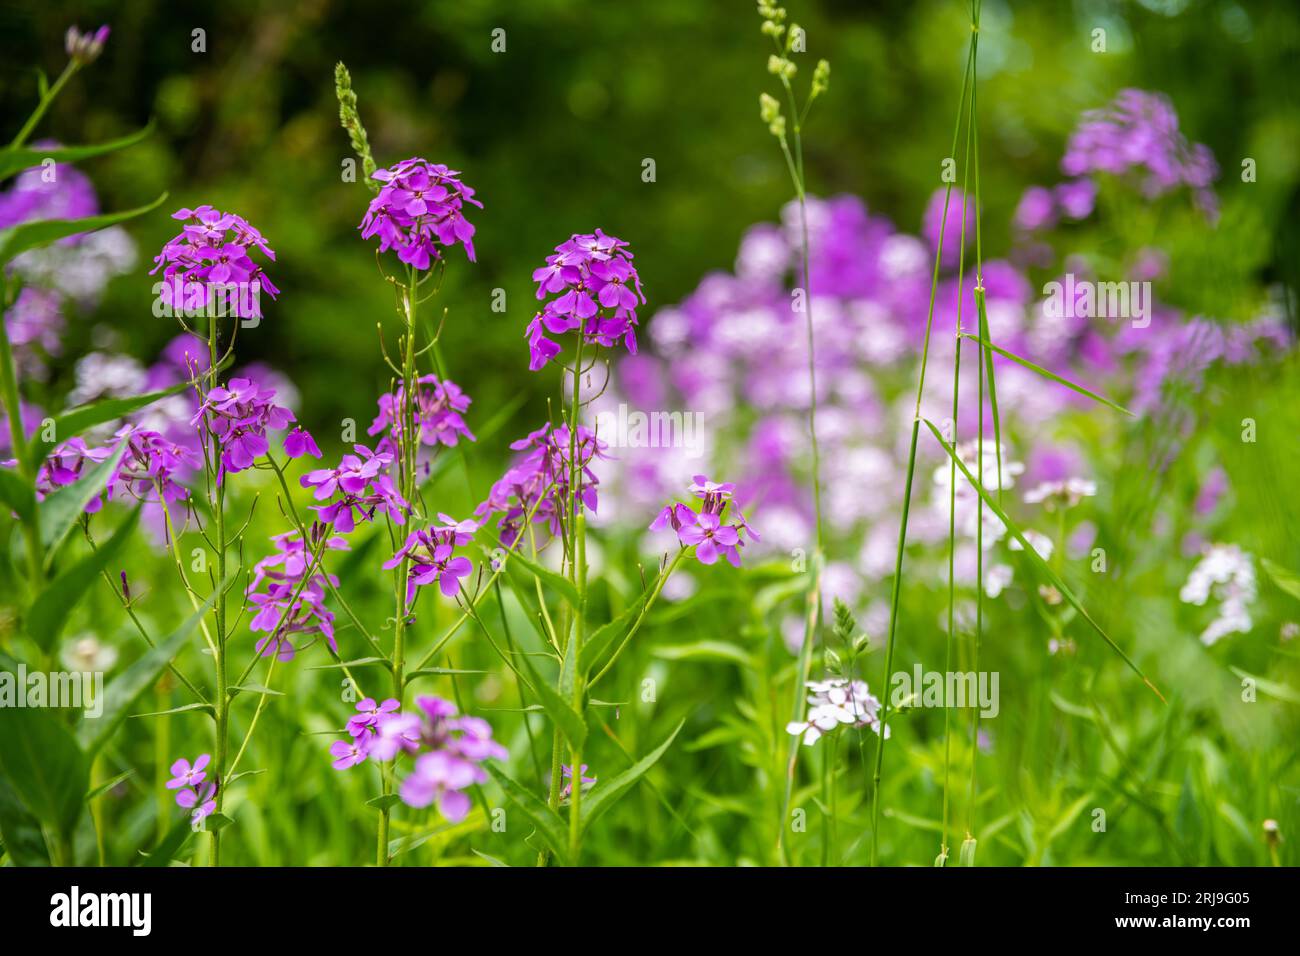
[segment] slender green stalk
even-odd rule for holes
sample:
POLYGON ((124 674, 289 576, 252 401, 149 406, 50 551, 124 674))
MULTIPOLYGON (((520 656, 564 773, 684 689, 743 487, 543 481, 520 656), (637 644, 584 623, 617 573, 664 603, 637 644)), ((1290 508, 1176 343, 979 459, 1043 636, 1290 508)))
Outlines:
MULTIPOLYGON (((26 438, 22 422, 15 363, 6 324, 0 320, 0 395, 6 408, 11 440, 11 447, 14 451, 19 473, 29 488, 34 488, 36 477, 35 469, 24 452, 26 445, 26 438)), ((33 593, 38 593, 44 578, 44 560, 36 512, 34 508, 21 517, 30 579, 28 584, 33 593)))
MULTIPOLYGON (((229 715, 230 700, 227 675, 226 628, 226 562, 227 542, 224 510, 225 498, 225 482, 218 477, 214 493, 210 485, 209 491, 216 527, 217 594, 214 601, 215 630, 214 643, 214 664, 216 675, 216 688, 214 702, 216 753, 213 770, 214 779, 217 783, 216 812, 222 812, 226 787, 225 771, 228 747, 229 715)), ((212 317, 209 328, 209 345, 210 361, 208 377, 208 391, 215 389, 217 382, 219 328, 217 318, 212 317)), ((211 830, 211 849, 209 865, 220 866, 221 829, 211 830)), ((217 435, 209 431, 212 469, 219 469, 221 450, 217 435)))
MULTIPOLYGON (((914 419, 911 432, 899 534, 891 592, 890 621, 886 647, 885 671, 882 686, 887 688, 893 664, 903 563, 913 483, 923 395, 933 321, 952 184, 948 182, 946 191, 938 245, 936 252, 918 383, 914 419)), ((880 806, 880 789, 890 706, 889 694, 883 694, 880 732, 873 775, 871 864, 878 865, 880 806)), ((974 49, 972 37, 949 155, 955 154, 961 127, 962 107, 966 103, 968 86, 973 83, 974 49)))
POLYGON ((24 144, 46 112, 50 104, 55 100, 71 77, 79 70, 81 63, 75 58, 70 58, 60 75, 41 98, 33 112, 11 142, 9 148, 18 148, 24 144))

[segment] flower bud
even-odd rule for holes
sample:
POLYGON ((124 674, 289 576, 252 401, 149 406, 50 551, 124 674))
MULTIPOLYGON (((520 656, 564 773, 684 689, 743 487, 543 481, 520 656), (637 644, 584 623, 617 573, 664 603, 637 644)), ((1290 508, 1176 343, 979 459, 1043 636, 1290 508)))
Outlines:
POLYGON ((69 28, 65 36, 65 49, 69 57, 79 65, 87 65, 95 61, 101 54, 111 29, 105 24, 93 33, 83 33, 74 25, 69 28))

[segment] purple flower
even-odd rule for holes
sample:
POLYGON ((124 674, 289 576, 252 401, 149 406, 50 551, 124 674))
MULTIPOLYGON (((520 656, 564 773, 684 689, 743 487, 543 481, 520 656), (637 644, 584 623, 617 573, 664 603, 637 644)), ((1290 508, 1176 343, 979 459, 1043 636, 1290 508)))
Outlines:
POLYGON ((380 237, 380 251, 397 250, 400 261, 420 270, 429 270, 431 263, 442 259, 442 248, 461 243, 470 262, 476 261, 473 243, 475 228, 463 215, 463 204, 467 202, 482 209, 482 204, 474 198, 474 190, 462 182, 458 171, 417 157, 373 173, 373 178, 385 184, 369 206, 360 226, 363 238, 380 237))
POLYGON ((100 56, 110 33, 110 28, 104 24, 93 33, 82 33, 75 25, 69 27, 65 35, 65 51, 70 58, 83 66, 91 63, 100 56))
MULTIPOLYGON (((561 793, 562 797, 571 797, 573 773, 570 765, 561 764, 562 778, 564 782, 561 793)), ((593 784, 597 782, 597 778, 584 776, 588 769, 588 764, 581 764, 579 771, 580 784, 585 788, 587 784, 593 784)))
POLYGON ((365 698, 356 704, 357 715, 349 719, 347 729, 351 736, 357 737, 376 727, 384 716, 400 709, 400 702, 392 697, 379 703, 372 698, 365 698))
POLYGON ((712 565, 721 554, 735 567, 740 567, 739 549, 745 545, 744 537, 759 541, 759 536, 749 524, 739 509, 734 509, 736 519, 734 523, 724 524, 722 519, 732 501, 735 485, 729 482, 715 482, 703 475, 696 475, 689 489, 694 496, 702 499, 701 511, 697 513, 683 503, 670 504, 660 511, 649 527, 652 532, 671 528, 675 532, 682 547, 695 547, 695 557, 703 564, 712 565))
MULTIPOLYGON (((325 594, 329 586, 338 587, 338 577, 315 572, 304 584, 303 579, 314 562, 314 554, 295 531, 273 538, 277 551, 254 565, 253 578, 245 592, 248 603, 255 613, 250 623, 250 631, 268 633, 256 643, 256 650, 263 656, 275 655, 281 662, 293 659, 303 639, 321 635, 337 650, 333 624, 335 615, 324 605, 325 594)), ((324 525, 315 525, 311 530, 314 545, 322 550, 347 550, 347 543, 339 537, 325 537, 324 525)))
MULTIPOLYGON (((418 394, 414 416, 419 427, 420 444, 427 446, 455 446, 461 438, 471 441, 476 440, 462 417, 472 400, 451 380, 442 381, 436 375, 425 375, 418 380, 418 394)), ((407 417, 408 406, 403 385, 399 385, 395 393, 381 396, 378 403, 380 410, 366 433, 372 436, 382 435, 376 450, 396 455, 401 438, 403 420, 407 417)))
POLYGON ((413 601, 417 587, 438 582, 442 595, 455 598, 462 586, 461 580, 472 573, 473 566, 469 559, 454 554, 454 548, 470 543, 479 524, 469 520, 458 522, 444 514, 439 514, 443 524, 411 532, 402 547, 383 565, 384 570, 399 567, 403 560, 408 560, 407 603, 413 601))
POLYGON ((1052 191, 1042 186, 1031 186, 1025 190, 1016 209, 1013 219, 1017 228, 1027 232, 1032 232, 1048 228, 1055 224, 1056 216, 1056 203, 1052 191))
POLYGON ((390 453, 377 453, 362 445, 354 445, 354 454, 345 454, 337 468, 313 470, 299 479, 302 486, 314 488, 314 497, 318 502, 339 496, 329 505, 312 506, 322 523, 330 525, 340 533, 349 533, 355 528, 356 520, 371 521, 377 513, 384 513, 397 525, 405 524, 407 505, 387 472, 395 457, 390 453))
POLYGON ((356 740, 337 740, 330 746, 330 755, 335 758, 332 765, 335 770, 343 770, 363 762, 368 758, 361 742, 356 740))
POLYGON ((1070 219, 1079 220, 1086 218, 1093 212, 1097 193, 1097 185, 1091 179, 1080 179, 1058 185, 1054 192, 1057 203, 1065 216, 1070 219))
POLYGON ((201 754, 192 765, 183 758, 177 760, 170 768, 173 778, 164 785, 169 789, 177 791, 175 798, 178 805, 184 808, 193 810, 192 816, 195 821, 202 819, 215 811, 216 805, 215 798, 219 784, 218 779, 208 779, 206 769, 210 761, 210 754, 201 754))
POLYGON ((593 460, 605 458, 606 443, 583 425, 572 438, 567 424, 554 428, 548 423, 526 437, 511 444, 512 449, 524 453, 491 488, 488 498, 478 506, 474 515, 482 521, 494 513, 503 513, 498 531, 505 546, 510 547, 522 531, 524 518, 531 513, 533 523, 544 526, 551 535, 559 535, 563 518, 574 498, 571 490, 570 444, 573 440, 578 467, 578 506, 595 513, 598 504, 597 487, 598 481, 591 467, 593 460))
POLYGON ((646 302, 627 242, 606 235, 598 228, 594 234, 576 234, 556 248, 555 253, 546 259, 546 265, 534 271, 533 280, 538 283, 537 297, 540 301, 555 295, 531 321, 526 330, 530 352, 530 370, 539 370, 560 353, 561 345, 546 336, 578 331, 586 343, 613 348, 620 340, 633 355, 638 351, 634 328, 638 322, 635 308, 646 302))
POLYGON ((1112 175, 1141 174, 1140 187, 1147 198, 1155 198, 1179 186, 1192 187, 1203 205, 1214 202, 1210 185, 1218 175, 1217 163, 1208 148, 1201 144, 1190 144, 1179 130, 1178 117, 1169 99, 1161 94, 1135 89, 1125 89, 1105 108, 1086 111, 1070 138, 1060 166, 1067 176, 1077 177, 1097 173, 1108 173, 1112 175))
POLYGON ((260 293, 264 291, 274 299, 279 291, 250 254, 254 249, 274 262, 275 254, 259 231, 240 216, 221 212, 207 204, 191 209, 179 209, 171 218, 183 221, 182 231, 163 247, 150 274, 163 270, 164 279, 160 292, 163 302, 173 309, 182 312, 219 310, 218 314, 244 318, 261 318, 260 293))
POLYGON ((459 822, 467 815, 471 804, 470 797, 462 791, 472 785, 486 780, 486 774, 474 764, 443 751, 422 754, 416 759, 414 770, 403 782, 400 789, 401 800, 410 806, 420 808, 425 807, 436 801, 440 812, 450 822, 459 822))
POLYGON ((210 754, 202 754, 195 761, 192 766, 187 759, 181 758, 174 762, 170 769, 174 777, 165 784, 168 789, 177 789, 185 787, 192 787, 204 781, 206 777, 206 768, 210 761, 210 754))
POLYGON ((312 436, 304 428, 296 427, 286 435, 284 442, 284 450, 287 457, 293 459, 299 458, 308 455, 320 459, 322 455, 312 436))
MULTIPOLYGON (((191 423, 196 425, 205 421, 208 431, 218 439, 221 447, 219 478, 227 473, 236 473, 251 467, 269 448, 267 430, 283 430, 296 421, 293 412, 274 403, 275 389, 261 388, 248 378, 233 378, 224 386, 217 386, 208 391, 191 423)), ((300 435, 293 440, 299 451, 305 450, 310 437, 299 428, 300 435)))

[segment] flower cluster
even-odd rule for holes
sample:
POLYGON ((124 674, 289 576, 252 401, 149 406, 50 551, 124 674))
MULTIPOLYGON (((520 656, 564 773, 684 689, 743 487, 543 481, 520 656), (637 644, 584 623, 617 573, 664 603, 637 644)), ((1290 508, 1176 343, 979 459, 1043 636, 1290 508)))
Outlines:
MULTIPOLYGON (((191 423, 197 426, 202 420, 221 445, 220 465, 217 477, 251 468, 257 458, 268 452, 269 445, 266 435, 268 430, 283 430, 295 422, 295 416, 287 409, 274 403, 275 388, 262 388, 248 378, 233 378, 224 386, 216 386, 207 392, 191 423)), ((320 453, 310 435, 299 427, 285 438, 285 452, 291 459, 309 454, 319 458, 320 453)))
POLYGON ((117 444, 125 442, 127 446, 105 495, 110 501, 117 497, 130 497, 138 501, 169 503, 188 499, 190 493, 177 479, 189 476, 202 465, 201 456, 192 449, 168 440, 158 432, 126 424, 118 431, 109 447, 115 449, 117 444))
POLYGON ((408 604, 413 601, 417 588, 429 584, 437 583, 445 597, 454 597, 460 592, 461 580, 472 573, 474 567, 468 558, 454 554, 454 549, 470 544, 479 525, 473 520, 457 521, 444 513, 438 516, 442 524, 411 532, 402 546, 382 567, 387 570, 395 568, 405 560, 409 561, 406 600, 408 604))
POLYGON ((411 807, 424 808, 436 802, 443 816, 454 823, 464 818, 471 805, 467 789, 488 779, 480 764, 487 759, 505 759, 508 755, 504 747, 492 738, 492 727, 482 718, 458 715, 453 703, 433 696, 421 696, 416 699, 417 713, 398 712, 399 702, 393 698, 380 703, 369 697, 356 704, 357 715, 349 720, 347 728, 350 739, 337 741, 330 748, 334 768, 343 770, 371 759, 386 761, 405 753, 414 757, 413 771, 401 782, 400 798, 411 807))
POLYGON ((538 284, 537 299, 542 300, 555 295, 531 321, 526 330, 530 349, 530 370, 539 370, 560 353, 561 346, 546 336, 579 330, 584 342, 611 347, 621 340, 633 355, 637 350, 635 327, 637 323, 636 307, 646 301, 627 243, 597 229, 594 234, 576 234, 556 248, 555 253, 546 259, 546 265, 534 271, 533 278, 538 284))
POLYGON ((167 789, 177 791, 175 797, 177 805, 192 811, 192 819, 197 822, 212 814, 216 808, 216 797, 219 781, 214 777, 209 780, 206 769, 210 761, 210 754, 201 754, 192 765, 184 758, 179 759, 172 764, 170 770, 173 776, 165 785, 167 789))
POLYGON ((1210 150, 1204 144, 1190 144, 1179 130, 1178 117, 1169 99, 1162 94, 1126 88, 1105 108, 1086 111, 1070 138, 1061 162, 1062 172, 1075 177, 1100 172, 1122 175, 1132 170, 1142 170, 1146 173, 1139 186, 1147 197, 1156 197, 1182 184, 1197 190, 1202 202, 1214 200, 1209 185, 1217 177, 1218 167, 1210 150))
POLYGON ((320 521, 331 526, 340 533, 349 533, 354 530, 357 519, 370 522, 378 512, 385 514, 397 525, 405 524, 407 505, 387 472, 394 459, 391 453, 377 453, 362 445, 354 445, 354 454, 345 454, 337 468, 313 470, 299 479, 302 486, 314 488, 314 499, 324 501, 338 494, 338 498, 327 505, 313 505, 320 521))
POLYGON ((1256 577, 1251 556, 1235 544, 1215 544, 1207 548, 1180 591, 1179 596, 1184 603, 1202 606, 1213 596, 1220 602, 1215 619, 1207 626, 1200 636, 1200 641, 1208 647, 1229 634, 1249 632, 1253 625, 1249 605, 1254 602, 1257 592, 1256 577))
POLYGON ((419 378, 414 411, 408 407, 404 385, 399 385, 395 394, 384 394, 378 399, 379 412, 366 433, 371 436, 382 435, 376 447, 377 451, 395 454, 400 444, 404 420, 413 414, 421 443, 430 446, 455 446, 461 438, 475 442, 475 437, 466 424, 461 414, 467 410, 473 400, 450 380, 442 380, 431 374, 419 378))
POLYGON ((759 535, 748 523, 739 508, 734 509, 737 521, 724 525, 723 519, 735 492, 735 484, 714 482, 702 475, 696 475, 689 491, 704 502, 699 513, 682 503, 667 505, 649 526, 653 532, 670 527, 677 535, 682 547, 695 547, 695 556, 702 564, 712 565, 721 554, 735 567, 740 567, 740 549, 746 545, 745 536, 755 541, 759 540, 759 535))
MULTIPOLYGON (((330 585, 337 587, 338 577, 324 573, 312 573, 304 580, 317 564, 315 553, 296 531, 272 537, 276 551, 255 564, 252 579, 245 592, 249 605, 257 610, 250 624, 250 631, 268 633, 255 646, 262 656, 277 656, 280 661, 292 660, 304 640, 319 634, 337 651, 333 625, 334 615, 324 604, 325 593, 330 585)), ((324 526, 314 525, 311 531, 316 549, 322 553, 327 550, 348 550, 348 543, 338 536, 328 536, 324 526)))
MULTIPOLYGON (((869 692, 868 686, 864 681, 841 678, 830 678, 822 681, 809 681, 806 685, 811 692, 807 699, 809 707, 804 720, 788 722, 786 729, 789 734, 802 737, 802 743, 807 746, 814 744, 820 737, 835 730, 841 726, 870 727, 876 734, 880 734, 879 700, 869 692)), ((885 738, 890 737, 890 730, 886 727, 885 738)))
POLYGON ((381 252, 396 248, 400 261, 420 270, 428 270, 431 263, 442 259, 440 246, 448 247, 461 242, 469 260, 476 261, 472 239, 476 228, 463 216, 463 205, 467 202, 482 209, 482 203, 474 198, 474 190, 462 182, 458 171, 417 157, 373 173, 372 177, 384 184, 370 204, 359 228, 363 238, 379 237, 381 252))
POLYGON ((238 214, 220 212, 208 204, 193 209, 181 208, 171 218, 184 222, 182 231, 167 243, 155 259, 155 267, 150 274, 163 270, 164 281, 160 291, 162 301, 173 310, 187 312, 219 307, 227 314, 243 319, 261 319, 260 292, 264 291, 274 299, 280 291, 271 283, 262 266, 249 255, 254 248, 274 262, 275 254, 259 231, 238 214))
POLYGON ((606 443, 597 438, 594 432, 580 425, 573 436, 567 424, 554 427, 547 423, 523 439, 513 442, 510 447, 525 454, 491 487, 488 498, 476 509, 475 516, 481 521, 494 513, 503 513, 498 532, 505 547, 510 548, 524 528, 525 519, 531 514, 533 524, 544 526, 552 536, 561 534, 563 519, 573 498, 570 447, 573 443, 577 465, 578 503, 574 505, 595 513, 598 503, 597 486, 599 482, 591 467, 592 461, 605 458, 606 443))

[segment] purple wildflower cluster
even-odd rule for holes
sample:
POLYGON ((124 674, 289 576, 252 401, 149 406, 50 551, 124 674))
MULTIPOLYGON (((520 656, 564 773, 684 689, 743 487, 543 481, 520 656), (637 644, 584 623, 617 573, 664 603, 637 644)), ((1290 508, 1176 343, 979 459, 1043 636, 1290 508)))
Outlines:
POLYGON ((704 565, 714 564, 719 556, 723 556, 735 567, 740 567, 740 549, 745 546, 745 537, 757 541, 760 536, 748 523, 738 508, 734 509, 737 521, 728 524, 722 521, 734 495, 735 485, 729 482, 719 483, 711 481, 705 475, 696 475, 689 491, 704 502, 699 513, 681 503, 666 506, 649 526, 652 532, 670 528, 676 533, 682 548, 695 547, 695 557, 704 565))
MULTIPOLYGON (((233 378, 224 386, 217 386, 209 390, 192 420, 194 426, 203 421, 222 447, 218 477, 250 468, 269 448, 267 430, 284 430, 296 421, 295 416, 288 409, 274 403, 275 388, 262 388, 248 378, 233 378)), ((298 426, 285 438, 285 452, 291 459, 310 454, 318 459, 321 454, 314 441, 306 431, 298 426)))
POLYGON ((332 650, 337 651, 333 625, 334 616, 323 603, 329 585, 338 586, 338 577, 313 570, 319 568, 313 548, 322 553, 329 550, 349 550, 348 542, 337 536, 330 536, 324 526, 317 524, 310 530, 315 539, 311 548, 296 531, 272 537, 277 551, 257 562, 253 570, 253 577, 245 592, 248 602, 256 611, 249 630, 268 633, 255 646, 262 656, 276 655, 281 662, 293 659, 304 640, 319 634, 327 640, 332 650))
MULTIPOLYGON (((733 271, 709 274, 682 303, 659 310, 647 327, 652 349, 620 360, 612 387, 591 406, 592 415, 615 414, 622 403, 637 409, 689 409, 710 424, 698 447, 620 448, 618 465, 602 476, 610 493, 600 520, 633 527, 674 493, 682 475, 710 468, 749 476, 736 491, 736 503, 748 510, 761 501, 764 533, 758 554, 775 554, 808 547, 814 533, 809 469, 806 315, 791 310, 791 290, 802 283, 797 205, 786 207, 780 223, 756 225, 743 237, 733 271)), ((826 591, 858 609, 869 632, 888 623, 888 602, 875 598, 863 609, 864 585, 892 574, 899 517, 895 495, 887 493, 905 466, 915 402, 910 387, 925 334, 932 272, 946 194, 941 190, 930 201, 920 235, 907 234, 851 196, 808 200, 811 304, 816 341, 817 431, 821 455, 824 520, 836 543, 824 572, 826 591)), ((1149 326, 1049 309, 1044 283, 1072 272, 1079 280, 1100 278, 1080 259, 1042 261, 1036 248, 1017 243, 1008 257, 982 263, 990 335, 1004 348, 1115 398, 1136 412, 1159 408, 1172 381, 1197 382, 1209 363, 1244 364, 1290 345, 1282 308, 1273 307, 1252 322, 1229 325, 1187 316, 1156 300, 1149 326)), ((999 356, 995 360, 999 411, 1026 449, 1025 482, 1077 478, 1072 445, 1061 443, 1055 421, 1088 401, 999 356)), ((958 305, 967 331, 976 325, 972 252, 967 250, 965 276, 958 282, 955 256, 943 255, 934 315, 935 331, 955 329, 958 305)), ((951 415, 953 336, 934 335, 921 414, 939 423, 951 415)), ((908 534, 920 544, 947 541, 947 492, 935 486, 932 508, 914 508, 908 534)), ((961 362, 962 405, 954 436, 960 441, 974 437, 979 421, 976 362, 961 362)), ((957 252, 963 215, 971 224, 972 200, 953 188, 948 204, 943 249, 957 252)), ((1163 274, 1159 249, 1132 249, 1119 273, 1156 281, 1163 274)), ((969 584, 976 569, 974 540, 956 562, 959 579, 969 584)), ((945 463, 938 448, 922 448, 936 469, 945 463)), ((986 435, 991 435, 991 411, 984 408, 986 435)), ((800 622, 792 621, 790 634, 802 634, 800 622)))
POLYGON ((274 262, 275 254, 259 231, 238 214, 220 212, 210 205, 201 205, 193 209, 181 208, 171 218, 184 222, 182 231, 166 244, 155 260, 154 274, 162 270, 164 279, 160 291, 162 301, 172 309, 183 312, 200 311, 212 306, 223 306, 228 314, 241 318, 261 318, 260 292, 264 291, 274 299, 279 291, 250 254, 254 249, 274 262))
POLYGON ((385 184, 370 204, 359 228, 363 238, 380 237, 380 252, 397 249, 399 260, 419 270, 428 270, 432 262, 442 260, 442 248, 461 243, 470 262, 475 261, 473 238, 476 229, 463 215, 464 202, 482 208, 482 203, 474 198, 474 190, 461 181, 459 172, 444 165, 431 163, 421 158, 412 158, 373 173, 373 178, 385 184))
POLYGON ((216 808, 216 797, 219 781, 214 777, 209 780, 206 769, 210 762, 210 754, 201 754, 192 765, 184 758, 179 759, 172 764, 170 770, 173 776, 166 784, 166 788, 176 791, 175 799, 178 805, 192 811, 192 819, 197 822, 212 814, 216 808))
POLYGON ((1125 88, 1107 107, 1086 111, 1069 139, 1061 164, 1062 172, 1073 178, 1054 187, 1032 186, 1024 192, 1014 216, 1015 226, 1028 234, 1053 227, 1062 219, 1077 221, 1092 215, 1098 190, 1096 176, 1102 174, 1133 179, 1143 196, 1151 201, 1181 186, 1192 189, 1197 205, 1211 216, 1217 215, 1217 198, 1211 186, 1220 171, 1211 151, 1203 144, 1190 144, 1180 131, 1178 117, 1169 99, 1161 93, 1125 88))
POLYGON ((357 715, 349 720, 347 729, 350 739, 337 741, 330 748, 334 768, 343 770, 368 760, 389 761, 403 754, 414 757, 413 768, 400 785, 400 797, 407 805, 421 809, 435 803, 444 817, 453 823, 463 819, 470 809, 470 797, 465 791, 488 778, 481 765, 486 759, 507 759, 507 750, 492 738, 492 727, 480 717, 458 716, 455 704, 432 695, 416 698, 417 713, 399 712, 400 702, 392 698, 379 703, 369 697, 356 704, 357 715))
POLYGON ((473 520, 457 521, 444 513, 438 516, 442 524, 410 532, 402 547, 382 566, 386 571, 398 567, 404 559, 409 561, 406 601, 408 605, 414 600, 417 588, 429 584, 437 583, 444 597, 455 597, 462 586, 462 579, 472 574, 473 566, 469 559, 454 553, 454 549, 470 544, 479 525, 473 520))
POLYGON ((594 513, 598 504, 597 486, 599 482, 591 466, 593 461, 605 458, 606 443, 584 426, 579 426, 574 437, 566 424, 555 427, 548 423, 524 438, 512 443, 510 447, 523 454, 491 488, 487 499, 478 506, 474 514, 481 522, 496 512, 503 515, 499 525, 499 535, 505 547, 510 548, 524 529, 525 518, 531 514, 533 524, 542 526, 552 535, 560 535, 568 502, 573 500, 570 445, 574 444, 577 466, 579 506, 594 513))
MULTIPOLYGON (((431 374, 419 377, 415 413, 421 445, 454 447, 462 438, 474 442, 475 437, 466 424, 461 413, 466 411, 473 400, 452 381, 439 379, 436 375, 431 374)), ((396 454, 400 442, 404 419, 407 415, 407 405, 404 385, 399 385, 394 394, 383 394, 378 401, 378 414, 366 433, 371 436, 381 435, 376 451, 396 454)))
POLYGON ((546 259, 546 265, 534 271, 533 280, 538 283, 537 300, 553 296, 529 324, 526 331, 530 349, 530 370, 539 370, 560 353, 561 345, 546 336, 578 330, 586 343, 614 347, 621 339, 630 353, 636 354, 636 307, 646 302, 627 242, 605 234, 598 228, 594 234, 576 234, 556 248, 555 253, 546 259))
POLYGON ((397 525, 405 524, 408 505, 398 491, 388 471, 394 460, 393 454, 372 452, 367 446, 355 445, 353 454, 344 454, 337 468, 313 470, 300 478, 300 485, 314 489, 314 497, 318 502, 339 496, 327 505, 312 505, 321 522, 330 525, 339 533, 349 533, 354 530, 357 520, 369 522, 379 513, 385 514, 397 525))

